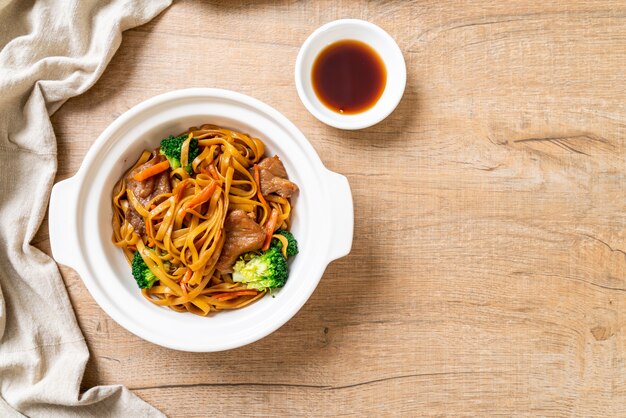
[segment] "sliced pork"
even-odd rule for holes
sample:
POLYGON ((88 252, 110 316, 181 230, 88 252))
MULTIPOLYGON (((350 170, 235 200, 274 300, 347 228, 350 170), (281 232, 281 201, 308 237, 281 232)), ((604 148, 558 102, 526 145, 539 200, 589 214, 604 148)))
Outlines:
MULTIPOLYGON (((165 160, 164 156, 160 155, 157 149, 152 152, 151 157, 147 162, 139 166, 130 172, 126 178, 126 185, 127 189, 131 190, 139 202, 145 207, 152 199, 161 194, 171 192, 171 185, 167 171, 158 174, 143 181, 138 181, 133 178, 134 175, 144 170, 165 160)), ((126 218, 140 236, 145 235, 145 224, 143 219, 131 204, 129 207, 125 214, 126 218)))
POLYGON ((237 259, 241 255, 248 252, 258 250, 262 247, 265 237, 265 233, 262 227, 243 210, 234 210, 227 215, 224 226, 225 234, 225 240, 220 257, 216 265, 216 269, 222 273, 229 272, 237 259))
POLYGON ((294 183, 288 180, 287 173, 283 165, 278 156, 265 158, 258 163, 260 173, 261 193, 264 195, 275 193, 284 198, 290 198, 292 194, 298 190, 298 186, 294 183))

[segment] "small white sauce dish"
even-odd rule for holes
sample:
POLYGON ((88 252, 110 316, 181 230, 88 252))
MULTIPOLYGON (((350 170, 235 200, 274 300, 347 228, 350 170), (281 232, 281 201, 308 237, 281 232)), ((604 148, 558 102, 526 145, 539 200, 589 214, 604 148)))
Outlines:
POLYGON ((355 130, 369 127, 385 119, 396 108, 404 93, 406 82, 406 65, 401 50, 393 38, 385 31, 379 27, 369 22, 356 19, 342 19, 327 23, 316 30, 309 36, 303 44, 297 56, 295 68, 295 84, 300 98, 307 110, 323 123, 343 130, 355 130), (382 94, 378 101, 370 108, 361 113, 353 114, 341 114, 330 109, 321 102, 314 91, 312 80, 312 69, 317 56, 328 46, 340 40, 354 40, 362 42, 368 45, 376 51, 384 63, 387 72, 386 85, 382 94))

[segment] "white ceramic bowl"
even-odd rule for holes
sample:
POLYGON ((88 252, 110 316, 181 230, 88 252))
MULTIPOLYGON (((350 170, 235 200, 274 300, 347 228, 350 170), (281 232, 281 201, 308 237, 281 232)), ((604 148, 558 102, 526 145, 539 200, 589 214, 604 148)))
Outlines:
POLYGON ((202 352, 226 350, 249 344, 271 333, 290 319, 303 305, 314 291, 328 263, 348 254, 351 248, 353 229, 353 208, 351 194, 347 178, 326 169, 313 148, 301 132, 280 113, 264 103, 245 95, 226 90, 197 88, 170 92, 150 99, 128 110, 108 127, 93 144, 76 175, 55 185, 52 191, 49 216, 49 230, 53 257, 59 262, 75 269, 96 301, 116 322, 138 336, 159 345, 179 350, 202 352), (145 300, 133 280, 130 269, 121 251, 111 243, 111 190, 118 178, 132 165, 143 149, 154 149, 161 138, 204 123, 211 123, 242 131, 261 138, 266 144, 266 154, 280 156, 292 180, 299 185, 300 191, 292 201, 294 205, 292 230, 299 242, 300 252, 292 261, 288 282, 272 297, 266 297, 245 308, 202 317, 158 307, 145 300))
POLYGON ((362 129, 373 125, 383 120, 396 108, 402 97, 406 83, 406 65, 400 48, 391 36, 381 28, 366 21, 354 19, 342 19, 325 24, 312 33, 303 44, 297 56, 295 68, 295 83, 300 99, 309 112, 322 122, 334 127, 347 130, 362 129), (355 40, 363 42, 370 46, 379 54, 385 65, 387 73, 387 82, 382 95, 374 106, 363 112, 355 114, 340 114, 330 109, 323 104, 316 95, 312 85, 312 68, 316 58, 325 47, 340 40, 355 40))

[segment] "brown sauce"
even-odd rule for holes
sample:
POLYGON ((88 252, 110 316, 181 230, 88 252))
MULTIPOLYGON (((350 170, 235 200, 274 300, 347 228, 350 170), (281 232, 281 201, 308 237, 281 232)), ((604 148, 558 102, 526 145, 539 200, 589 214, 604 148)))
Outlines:
POLYGON ((377 103, 385 88, 387 73, 384 63, 376 51, 368 45, 362 42, 354 40, 343 40, 333 43, 322 50, 315 60, 312 70, 312 82, 314 91, 321 102, 330 109, 336 112, 344 114, 351 114, 360 113, 367 110, 377 103))

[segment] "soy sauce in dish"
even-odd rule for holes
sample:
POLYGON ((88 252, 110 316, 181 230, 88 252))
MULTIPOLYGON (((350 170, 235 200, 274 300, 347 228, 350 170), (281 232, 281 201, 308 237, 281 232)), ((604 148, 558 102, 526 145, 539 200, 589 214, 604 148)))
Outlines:
POLYGON ((387 73, 384 63, 376 51, 365 43, 354 40, 342 40, 331 44, 321 51, 315 60, 312 69, 312 85, 317 96, 324 105, 335 112, 343 114, 354 114, 364 112, 376 104, 385 89, 387 73))

